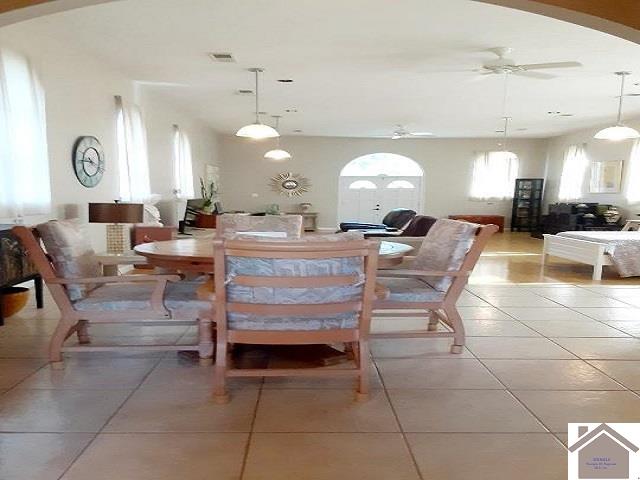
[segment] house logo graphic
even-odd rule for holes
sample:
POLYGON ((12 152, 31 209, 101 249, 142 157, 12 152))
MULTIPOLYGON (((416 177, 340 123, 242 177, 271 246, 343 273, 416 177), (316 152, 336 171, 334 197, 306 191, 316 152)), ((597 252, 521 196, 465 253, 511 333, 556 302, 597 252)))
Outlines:
POLYGON ((578 424, 574 423, 569 425, 568 449, 569 453, 568 476, 569 480, 607 479, 614 480, 640 480, 640 455, 638 454, 640 442, 640 424, 578 424))

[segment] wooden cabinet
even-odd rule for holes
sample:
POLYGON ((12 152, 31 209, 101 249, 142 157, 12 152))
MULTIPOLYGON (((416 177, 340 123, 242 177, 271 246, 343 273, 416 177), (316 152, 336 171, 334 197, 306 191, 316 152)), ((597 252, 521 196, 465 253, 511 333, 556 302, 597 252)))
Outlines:
POLYGON ((511 231, 525 231, 532 232, 538 230, 540 222, 542 205, 543 185, 544 180, 540 178, 522 178, 516 180, 512 210, 511 227, 511 231))

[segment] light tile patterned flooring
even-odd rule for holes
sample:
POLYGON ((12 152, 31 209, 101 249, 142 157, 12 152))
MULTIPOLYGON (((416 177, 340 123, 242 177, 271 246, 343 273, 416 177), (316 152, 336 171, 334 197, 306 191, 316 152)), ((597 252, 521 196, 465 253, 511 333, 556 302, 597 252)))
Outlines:
MULTIPOLYGON (((232 402, 221 406, 210 401, 211 368, 194 365, 173 354, 76 354, 69 357, 65 371, 52 371, 45 360, 47 339, 58 317, 50 299, 42 312, 30 306, 0 330, 0 397, 0 480, 63 480, 268 479, 492 479, 566 479, 566 422, 640 422, 640 285, 580 286, 567 284, 471 285, 458 303, 470 336, 462 355, 448 354, 449 339, 377 340, 373 343, 372 397, 368 403, 354 403, 350 380, 269 379, 233 382, 232 402)), ((102 326, 91 329, 96 344, 107 339, 119 342, 189 340, 194 332, 185 328, 120 327, 102 326)), ((266 362, 282 366, 302 360, 249 350, 242 359, 247 363, 266 362)), ((389 329, 393 319, 375 321, 375 329, 389 329)), ((417 320, 405 319, 398 322, 412 329, 417 320)))

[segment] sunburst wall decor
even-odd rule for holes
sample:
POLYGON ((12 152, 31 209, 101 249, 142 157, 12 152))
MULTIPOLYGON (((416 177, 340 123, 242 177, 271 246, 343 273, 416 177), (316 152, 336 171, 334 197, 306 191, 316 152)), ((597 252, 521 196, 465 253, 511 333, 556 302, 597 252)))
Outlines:
POLYGON ((288 197, 300 196, 309 191, 311 184, 310 180, 302 175, 289 172, 283 172, 271 178, 269 183, 272 190, 288 197))

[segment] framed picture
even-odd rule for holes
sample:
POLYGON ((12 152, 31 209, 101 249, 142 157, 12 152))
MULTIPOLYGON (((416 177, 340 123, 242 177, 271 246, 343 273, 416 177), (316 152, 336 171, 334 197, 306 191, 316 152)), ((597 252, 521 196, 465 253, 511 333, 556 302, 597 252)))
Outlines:
POLYGON ((604 161, 595 161, 591 163, 590 193, 619 193, 621 189, 622 178, 623 160, 606 160, 604 161))

